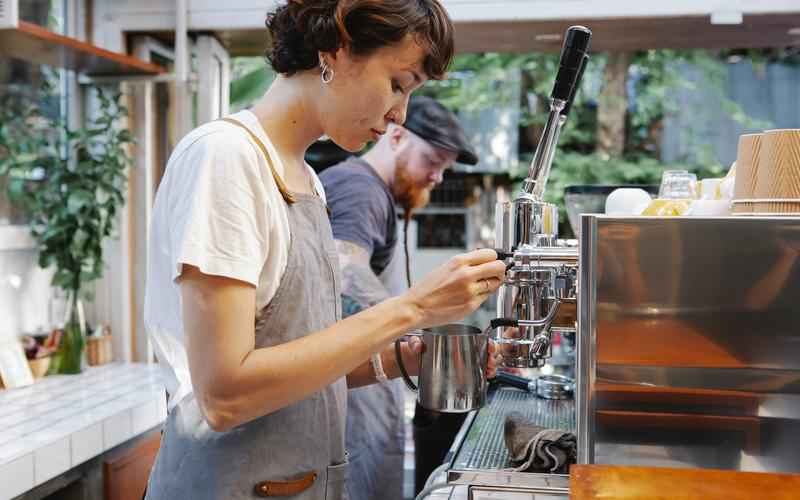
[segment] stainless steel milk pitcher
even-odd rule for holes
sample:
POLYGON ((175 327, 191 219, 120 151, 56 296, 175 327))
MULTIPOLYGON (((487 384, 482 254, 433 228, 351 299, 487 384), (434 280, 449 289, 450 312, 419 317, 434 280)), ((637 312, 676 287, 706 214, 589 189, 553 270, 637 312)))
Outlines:
POLYGON ((408 376, 400 354, 400 339, 395 344, 398 363, 406 385, 417 394, 418 401, 424 408, 441 412, 460 413, 478 409, 486 402, 488 383, 486 377, 486 372, 488 361, 488 333, 472 326, 456 324, 449 324, 415 331, 408 334, 421 337, 424 344, 424 350, 420 357, 418 387, 408 376))

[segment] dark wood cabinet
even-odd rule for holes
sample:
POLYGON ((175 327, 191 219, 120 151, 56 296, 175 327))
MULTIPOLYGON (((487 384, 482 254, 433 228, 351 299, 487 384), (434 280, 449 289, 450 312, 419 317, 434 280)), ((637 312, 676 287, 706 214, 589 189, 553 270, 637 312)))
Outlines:
POLYGON ((161 436, 160 432, 152 432, 132 446, 114 453, 105 458, 103 462, 103 482, 104 496, 106 500, 142 500, 143 495, 150 471, 153 464, 159 448, 161 436))

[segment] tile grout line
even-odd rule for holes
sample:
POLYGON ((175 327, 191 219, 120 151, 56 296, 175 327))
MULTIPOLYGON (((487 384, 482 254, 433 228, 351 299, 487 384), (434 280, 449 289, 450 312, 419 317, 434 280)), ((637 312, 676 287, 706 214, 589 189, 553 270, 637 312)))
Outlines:
MULTIPOLYGON (((79 425, 77 429, 72 429, 65 435, 58 436, 50 441, 44 441, 26 455, 24 446, 21 450, 21 455, 11 455, 4 461, 5 465, 30 454, 35 463, 35 453, 42 448, 63 439, 69 439, 69 463, 73 465, 72 461, 74 448, 73 437, 78 433, 94 425, 98 425, 102 434, 101 446, 104 451, 109 447, 105 434, 105 430, 111 419, 120 416, 127 416, 125 420, 130 428, 128 434, 133 434, 133 410, 144 404, 158 403, 161 398, 157 393, 163 393, 163 386, 159 388, 158 372, 148 368, 143 370, 137 366, 134 373, 126 372, 122 380, 115 380, 113 384, 105 383, 110 386, 122 386, 125 390, 121 393, 105 390, 101 391, 101 399, 88 411, 104 405, 119 405, 119 409, 94 422, 90 420, 84 425, 79 425)), ((63 411, 70 409, 62 418, 50 422, 46 421, 30 426, 31 430, 23 433, 15 429, 30 423, 23 421, 8 428, 9 434, 13 433, 20 436, 22 440, 56 422, 58 425, 80 414, 85 408, 74 408, 75 400, 56 398, 58 405, 47 411, 63 411)), ((94 373, 88 380, 93 381, 122 371, 123 365, 94 373)), ((55 386, 64 386, 68 389, 84 386, 87 381, 70 380, 68 384, 61 382, 55 386)), ((28 406, 28 410, 48 405, 46 400, 28 406)), ((13 413, 24 413, 26 409, 22 409, 13 413)), ((98 397, 95 395, 85 399, 98 397)), ((40 398, 41 394, 34 394, 40 398)), ((20 400, 25 398, 14 398, 20 400)))

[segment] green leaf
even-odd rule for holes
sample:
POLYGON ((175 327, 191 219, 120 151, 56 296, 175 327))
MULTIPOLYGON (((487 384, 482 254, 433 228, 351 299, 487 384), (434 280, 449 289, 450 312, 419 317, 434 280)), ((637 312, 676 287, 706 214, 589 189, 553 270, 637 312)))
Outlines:
POLYGON ((46 269, 53 263, 53 258, 51 254, 43 252, 40 252, 38 260, 38 264, 42 269, 46 269))
POLYGON ((117 128, 128 111, 120 103, 122 96, 99 88, 92 94, 99 102, 83 128, 70 129, 63 120, 53 117, 39 105, 58 98, 52 92, 56 87, 46 82, 42 92, 22 93, 11 90, 0 96, 0 171, 8 174, 0 185, 15 202, 29 208, 32 235, 39 245, 39 266, 55 266, 54 285, 70 290, 79 287, 83 282, 98 278, 104 271, 102 241, 111 231, 115 221, 113 216, 122 204, 127 182, 126 172, 132 162, 125 148, 133 139, 130 132, 117 128), (43 175, 45 182, 31 181, 43 175))
POLYGON ((57 287, 67 290, 71 288, 73 280, 73 275, 68 270, 62 269, 58 269, 54 275, 52 280, 52 284, 57 287))
POLYGON ((12 178, 8 184, 8 190, 9 194, 12 199, 20 199, 23 197, 25 190, 25 185, 24 181, 20 179, 12 178))
POLYGON ((118 137, 117 135, 118 140, 125 142, 133 142, 134 139, 130 131, 126 130, 123 130, 119 132, 118 137))
POLYGON ((93 198, 92 193, 81 190, 70 193, 67 204, 67 209, 68 213, 75 215, 92 202, 93 198))
POLYGON ((14 155, 12 159, 15 164, 21 166, 34 163, 39 159, 39 155, 35 153, 22 153, 14 155))
POLYGON ((106 129, 98 128, 89 128, 91 129, 86 129, 83 133, 84 138, 89 138, 98 136, 103 134, 107 131, 106 129))

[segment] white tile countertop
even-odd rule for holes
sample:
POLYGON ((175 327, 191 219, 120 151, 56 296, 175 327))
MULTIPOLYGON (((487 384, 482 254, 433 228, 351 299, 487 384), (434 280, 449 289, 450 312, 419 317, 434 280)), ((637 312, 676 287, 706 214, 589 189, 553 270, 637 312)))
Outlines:
POLYGON ((165 391, 158 366, 139 364, 110 364, 87 369, 81 375, 45 377, 29 387, 10 390, 0 390, 0 500, 13 498, 162 423, 166 417, 165 391))

